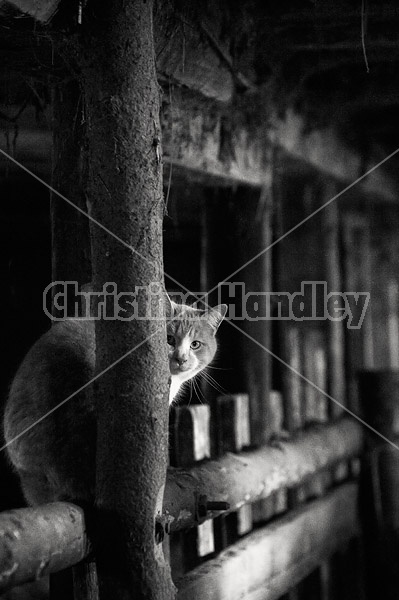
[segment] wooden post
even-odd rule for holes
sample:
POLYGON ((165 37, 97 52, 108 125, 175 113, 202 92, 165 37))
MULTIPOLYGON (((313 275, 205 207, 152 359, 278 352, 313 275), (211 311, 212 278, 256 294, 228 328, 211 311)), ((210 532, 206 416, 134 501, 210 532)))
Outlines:
POLYGON ((203 225, 202 271, 201 284, 204 289, 216 289, 217 284, 225 279, 233 269, 238 269, 237 274, 227 280, 233 286, 230 290, 226 284, 210 295, 210 303, 225 302, 230 306, 228 316, 244 333, 227 324, 220 332, 220 351, 218 355, 218 365, 230 370, 224 372, 220 371, 218 377, 227 393, 248 393, 250 406, 251 443, 257 446, 267 442, 270 437, 268 400, 270 387, 270 357, 257 343, 269 349, 271 345, 270 321, 256 319, 263 309, 261 300, 253 297, 246 306, 242 306, 242 289, 245 294, 271 291, 271 252, 267 252, 252 260, 258 253, 266 249, 271 241, 271 188, 265 185, 264 189, 239 187, 235 190, 220 190, 206 201, 203 225), (237 315, 243 315, 243 319, 237 319, 237 315), (227 271, 225 264, 229 264, 227 271))
MULTIPOLYGON (((99 290, 107 282, 114 282, 118 293, 133 293, 140 287, 136 297, 139 315, 144 315, 151 303, 149 283, 159 283, 159 301, 163 305, 162 219, 164 207, 162 191, 162 170, 159 117, 159 91, 155 71, 152 17, 153 3, 136 0, 126 3, 113 0, 88 5, 83 14, 80 54, 86 127, 87 165, 87 196, 92 218, 102 226, 91 222, 92 262, 95 289, 99 290)), ((167 463, 168 391, 168 374, 165 323, 163 317, 152 319, 144 317, 128 321, 100 319, 96 323, 96 371, 101 373, 117 360, 125 357, 99 378, 95 396, 98 412, 96 487, 97 531, 98 536, 96 548, 100 599, 119 600, 123 598, 169 600, 175 595, 169 568, 165 563, 161 545, 155 543, 155 516, 161 512, 167 463)))
MULTIPOLYGON (((341 321, 328 321, 328 364, 329 394, 341 404, 346 406, 345 373, 345 336, 344 323, 341 321)), ((339 212, 336 200, 322 211, 326 253, 326 278, 328 286, 328 292, 342 292, 342 275, 339 238, 339 212)), ((336 185, 331 183, 325 185, 325 202, 334 197, 338 190, 336 185)), ((338 404, 330 401, 330 413, 333 418, 337 418, 342 414, 343 410, 338 404)))
MULTIPOLYGON (((344 258, 345 266, 345 278, 344 287, 346 292, 371 292, 370 253, 370 244, 369 223, 365 215, 349 212, 344 214, 343 227, 344 258)), ((366 310, 361 327, 357 329, 347 329, 347 346, 346 350, 347 374, 347 390, 349 407, 355 412, 359 409, 358 372, 364 369, 372 369, 374 365, 374 358, 371 311, 366 310)), ((361 308, 357 306, 353 310, 355 321, 359 321, 361 308)))

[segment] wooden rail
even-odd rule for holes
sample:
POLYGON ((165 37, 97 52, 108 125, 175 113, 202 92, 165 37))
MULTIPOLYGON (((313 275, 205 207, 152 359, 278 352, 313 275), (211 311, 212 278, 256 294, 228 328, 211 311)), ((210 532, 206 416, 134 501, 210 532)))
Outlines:
POLYGON ((177 600, 190 600, 194 598, 205 598, 209 600, 275 600, 287 592, 316 568, 322 561, 359 534, 359 525, 357 511, 357 484, 349 483, 337 489, 327 496, 296 509, 274 523, 255 531, 224 551, 216 558, 203 564, 186 575, 176 584, 179 590, 177 600))
POLYGON ((0 592, 19 584, 38 579, 47 574, 59 571, 79 562, 89 553, 90 548, 85 528, 85 519, 83 510, 75 505, 68 503, 58 502, 44 505, 39 507, 20 509, 0 513, 0 592))
MULTIPOLYGON (((316 472, 342 460, 359 454, 362 446, 362 430, 358 424, 349 419, 344 419, 338 423, 319 428, 297 436, 295 440, 280 443, 278 447, 265 447, 259 450, 237 454, 227 454, 218 461, 207 461, 189 469, 169 469, 163 507, 163 514, 158 524, 157 533, 162 525, 168 533, 191 527, 214 517, 215 513, 210 511, 203 515, 199 514, 199 496, 206 496, 208 501, 228 501, 232 510, 236 510, 248 503, 268 496, 278 489, 297 485, 316 472)), ((0 591, 77 563, 89 553, 89 546, 82 509, 70 503, 54 503, 39 507, 16 510, 0 514, 0 591)))
MULTIPOLYGON (((239 454, 228 453, 217 461, 207 461, 188 469, 169 469, 163 507, 164 513, 170 517, 168 530, 172 532, 190 527, 198 524, 198 493, 206 495, 208 500, 225 501, 229 503, 231 510, 236 510, 247 503, 266 498, 279 489, 295 486, 302 482, 315 473, 346 459, 359 455, 362 449, 363 435, 361 425, 349 418, 345 418, 337 423, 315 427, 295 436, 292 441, 281 441, 275 446, 266 446, 254 451, 249 451, 239 454)), ((211 512, 199 522, 213 517, 211 512)))

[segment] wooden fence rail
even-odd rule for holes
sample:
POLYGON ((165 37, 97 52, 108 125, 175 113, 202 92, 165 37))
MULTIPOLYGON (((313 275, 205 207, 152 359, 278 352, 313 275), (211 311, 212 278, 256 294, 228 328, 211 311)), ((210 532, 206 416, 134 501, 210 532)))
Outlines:
POLYGON ((84 510, 70 503, 58 502, 37 507, 18 509, 0 513, 0 592, 22 583, 36 580, 45 575, 62 570, 81 561, 89 552, 90 548, 85 525, 84 510))
POLYGON ((177 600, 190 600, 194 598, 204 598, 211 600, 276 600, 295 586, 337 550, 359 535, 359 526, 357 501, 358 487, 356 483, 348 483, 338 488, 325 497, 298 508, 275 522, 255 531, 224 551, 218 556, 193 570, 177 582, 178 591, 177 600))
MULTIPOLYGON (((312 475, 341 461, 359 455, 362 448, 362 431, 359 425, 348 417, 334 424, 315 428, 297 435, 292 441, 279 442, 278 447, 269 446, 239 454, 227 454, 217 461, 206 461, 187 469, 169 469, 163 505, 163 514, 157 523, 157 534, 162 537, 161 528, 170 533, 195 526, 215 516, 215 512, 207 509, 206 501, 228 501, 231 510, 236 510, 250 502, 269 497, 276 490, 297 485, 312 475)), ((85 523, 83 510, 72 504, 62 502, 6 512, 0 514, 0 591, 78 563, 88 554, 90 548, 85 523)))
POLYGON ((210 511, 206 516, 198 519, 198 494, 205 495, 209 501, 224 501, 229 503, 231 510, 236 510, 245 504, 266 498, 276 491, 298 485, 316 473, 340 462, 357 456, 361 453, 363 444, 363 432, 361 426, 351 418, 344 418, 338 422, 322 426, 316 426, 296 435, 291 441, 281 441, 275 446, 265 446, 259 449, 238 454, 227 453, 218 460, 202 462, 188 469, 169 469, 163 507, 164 514, 170 517, 167 530, 172 532, 188 528, 214 516, 210 511))

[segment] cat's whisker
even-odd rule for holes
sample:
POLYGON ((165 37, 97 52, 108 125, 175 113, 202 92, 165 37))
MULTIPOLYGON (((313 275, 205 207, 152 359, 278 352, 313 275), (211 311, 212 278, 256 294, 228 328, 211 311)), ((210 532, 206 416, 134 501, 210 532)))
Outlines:
POLYGON ((201 403, 202 404, 206 403, 206 399, 200 387, 196 381, 196 377, 195 377, 191 380, 198 399, 201 403))
POLYGON ((217 382, 213 380, 211 380, 205 376, 204 378, 208 383, 208 384, 221 394, 224 395, 227 393, 228 393, 225 388, 224 388, 217 382))
POLYGON ((189 384, 190 392, 190 394, 187 406, 190 406, 192 399, 193 391, 192 380, 189 380, 187 383, 189 384))
POLYGON ((226 394, 227 393, 225 389, 208 373, 206 371, 202 371, 204 372, 199 373, 199 377, 203 378, 204 382, 205 381, 212 387, 217 391, 222 394, 226 394))

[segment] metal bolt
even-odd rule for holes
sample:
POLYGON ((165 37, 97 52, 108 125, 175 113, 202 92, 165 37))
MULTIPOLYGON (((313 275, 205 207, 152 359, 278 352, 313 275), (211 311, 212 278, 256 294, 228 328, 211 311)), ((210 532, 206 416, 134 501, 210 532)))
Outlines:
POLYGON ((208 501, 207 496, 205 495, 200 495, 198 499, 198 517, 205 517, 208 511, 224 511, 230 509, 230 503, 223 501, 208 501))

